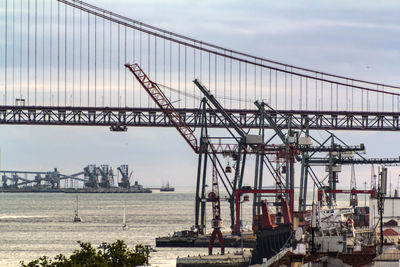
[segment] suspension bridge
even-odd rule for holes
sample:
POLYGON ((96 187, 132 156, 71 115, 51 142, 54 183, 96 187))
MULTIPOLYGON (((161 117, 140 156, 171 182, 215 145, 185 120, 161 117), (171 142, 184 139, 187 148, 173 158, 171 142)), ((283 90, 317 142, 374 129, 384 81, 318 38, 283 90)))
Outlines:
MULTIPOLYGON (((0 44, 0 69, 0 124, 21 125, 53 125, 106 126, 115 131, 123 131, 130 127, 176 127, 199 156, 196 186, 195 226, 201 232, 205 226, 205 196, 207 160, 212 161, 214 174, 219 177, 229 196, 232 230, 239 225, 235 213, 236 192, 242 192, 246 154, 255 153, 256 161, 253 190, 262 189, 264 171, 268 170, 279 188, 276 194, 290 193, 290 211, 294 211, 294 164, 301 161, 299 210, 306 210, 308 177, 320 188, 326 183, 332 189, 329 200, 334 200, 341 164, 398 164, 400 159, 366 159, 361 154, 365 146, 348 146, 330 132, 324 141, 313 140, 318 146, 311 146, 310 129, 331 130, 351 130, 400 131, 400 86, 362 80, 282 63, 198 40, 134 20, 79 0, 3 0, 0 26, 3 40, 0 44), (227 137, 211 137, 206 128, 227 128, 234 146, 220 145, 227 137), (229 179, 227 172, 217 155, 230 156, 235 163, 234 179, 229 179), (322 167, 329 174, 321 182, 311 167, 322 167), (264 143, 264 128, 273 128, 276 134, 264 143), (259 135, 251 135, 243 129, 258 129, 259 135), (201 128, 199 142, 193 132, 196 127, 201 128), (274 145, 271 140, 277 136, 284 145, 274 145), (163 103, 157 102, 157 96, 163 103)), ((261 193, 254 190, 253 215, 260 214, 261 193)))
MULTIPOLYGON (((305 121, 310 129, 399 131, 400 86, 361 80, 281 63, 208 43, 162 29, 128 18, 81 1, 65 0, 3 0, 1 30, 4 40, 0 48, 2 55, 1 61, 0 124, 109 126, 114 130, 124 130, 130 126, 159 127, 171 127, 169 120, 156 106, 123 65, 128 62, 138 63, 152 80, 157 83, 189 126, 199 125, 199 107, 203 96, 191 81, 198 77, 228 111, 237 123, 244 128, 258 128, 260 121, 260 114, 253 104, 254 100, 263 100, 276 110, 275 121, 284 124, 288 115, 292 120, 294 128, 303 128, 305 121)), ((210 116, 208 127, 224 127, 210 116)))

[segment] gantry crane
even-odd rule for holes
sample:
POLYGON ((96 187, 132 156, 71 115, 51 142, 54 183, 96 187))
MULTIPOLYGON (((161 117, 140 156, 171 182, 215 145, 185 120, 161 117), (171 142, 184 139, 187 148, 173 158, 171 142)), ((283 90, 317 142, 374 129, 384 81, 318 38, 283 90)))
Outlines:
POLYGON ((228 179, 219 160, 213 161, 222 171, 216 171, 229 195, 231 215, 231 226, 233 230, 235 223, 234 211, 235 204, 234 197, 236 188, 241 188, 243 180, 243 173, 246 153, 242 153, 245 149, 247 139, 244 132, 225 111, 215 98, 212 97, 203 86, 201 86, 199 81, 193 81, 203 92, 206 96, 202 101, 202 115, 200 118, 202 127, 200 134, 200 140, 199 144, 192 130, 187 125, 156 83, 150 80, 140 67, 136 64, 124 64, 130 70, 142 86, 172 123, 185 140, 198 155, 198 169, 196 186, 195 207, 195 226, 199 233, 204 233, 205 223, 206 198, 205 193, 207 165, 208 159, 211 155, 227 153, 228 154, 235 154, 236 162, 235 177, 233 183, 228 179), (216 145, 211 143, 206 124, 207 116, 206 108, 211 108, 207 101, 209 100, 217 110, 214 115, 218 117, 217 112, 223 115, 224 120, 228 122, 226 127, 233 127, 239 135, 236 144, 220 144, 216 145))
MULTIPOLYGON (((329 191, 328 205, 331 206, 336 199, 336 192, 342 192, 337 190, 336 185, 338 182, 338 174, 341 170, 341 165, 368 164, 396 164, 400 163, 400 158, 368 159, 361 156, 359 152, 365 151, 364 145, 354 146, 350 146, 346 144, 330 132, 325 130, 330 136, 323 142, 316 146, 311 146, 310 138, 308 128, 305 129, 305 138, 300 138, 298 133, 296 136, 290 129, 290 122, 286 122, 286 127, 289 131, 286 137, 282 131, 283 127, 279 127, 275 121, 273 115, 277 112, 264 103, 259 104, 256 100, 255 104, 259 109, 261 114, 275 131, 277 136, 282 140, 286 149, 286 161, 289 165, 286 169, 286 180, 286 188, 294 188, 294 175, 293 166, 294 160, 301 161, 301 175, 299 201, 299 210, 302 211, 306 209, 307 183, 307 177, 311 172, 314 182, 320 190, 323 186, 316 177, 314 172, 310 170, 311 166, 325 166, 325 169, 328 174, 329 191), (328 152, 328 158, 319 158, 315 157, 315 153, 321 152, 328 152), (353 158, 353 153, 357 154, 361 158, 353 158), (343 145, 335 143, 335 140, 339 140, 343 145), (269 111, 265 110, 268 106, 269 111), (330 142, 329 146, 325 145, 330 142)), ((302 118, 307 121, 308 117, 302 118)), ((350 193, 355 191, 349 190, 350 193)), ((303 125, 307 126, 307 122, 303 125)))
MULTIPOLYGON (((169 100, 164 94, 156 83, 151 80, 144 72, 138 64, 125 64, 125 67, 129 69, 141 85, 162 111, 168 118, 173 125, 193 150, 195 153, 199 154, 199 170, 201 162, 203 149, 208 149, 206 142, 200 141, 200 148, 197 139, 192 130, 185 122, 169 100)), ((205 226, 204 218, 205 218, 205 177, 200 190, 200 175, 198 174, 196 190, 195 205, 195 227, 198 231, 198 233, 203 233, 205 226), (201 214, 201 222, 199 223, 200 212, 201 214)), ((207 136, 206 130, 202 129, 201 134, 201 140, 207 140, 206 136, 207 136)), ((206 169, 206 161, 204 165, 206 169)))
MULTIPOLYGON (((249 137, 243 130, 232 118, 225 110, 215 97, 214 97, 198 79, 195 79, 193 82, 200 90, 206 98, 207 100, 211 102, 212 106, 210 106, 215 114, 221 114, 223 118, 226 127, 234 139, 237 141, 238 145, 236 151, 234 151, 236 164, 235 172, 229 199, 230 207, 231 224, 231 228, 234 233, 239 234, 235 230, 235 226, 237 222, 235 224, 235 195, 237 189, 241 189, 243 184, 243 178, 246 159, 246 148, 248 144, 256 144, 257 142, 249 137), (229 126, 234 129, 238 136, 236 136, 229 130, 229 126)), ((206 158, 204 161, 202 176, 203 174, 203 187, 204 185, 206 169, 206 158)), ((205 139, 201 138, 201 143, 200 147, 201 149, 203 145, 207 146, 207 142, 202 142, 205 139)), ((198 176, 202 174, 200 174, 201 169, 199 169, 198 176)), ((258 140, 259 145, 263 140, 258 140)), ((202 148, 200 152, 204 151, 202 148)), ((199 163, 199 167, 201 167, 200 162, 199 163)), ((198 179, 199 182, 199 176, 198 179)))

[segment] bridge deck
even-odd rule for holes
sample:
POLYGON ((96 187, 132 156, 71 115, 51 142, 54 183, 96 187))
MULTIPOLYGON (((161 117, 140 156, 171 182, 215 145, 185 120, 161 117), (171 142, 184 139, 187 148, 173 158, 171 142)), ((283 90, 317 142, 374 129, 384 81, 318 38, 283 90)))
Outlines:
MULTIPOLYGON (((0 124, 7 125, 60 125, 83 126, 104 126, 113 127, 113 129, 126 129, 126 127, 173 127, 168 118, 162 111, 156 108, 120 108, 98 107, 82 107, 18 106, 0 106, 0 124)), ((291 118, 292 128, 299 129, 305 128, 308 124, 310 129, 345 130, 361 130, 400 131, 399 113, 395 112, 356 112, 334 111, 306 111, 292 110, 290 111, 278 111, 272 114, 276 122, 284 128, 287 123, 287 118, 291 118)), ((258 128, 260 123, 260 113, 255 110, 248 110, 228 109, 227 112, 231 114, 235 121, 243 128, 258 128)), ((177 110, 185 122, 191 127, 200 126, 200 121, 201 111, 197 109, 192 109, 182 108, 177 110)), ((207 126, 213 128, 222 128, 226 122, 215 115, 210 110, 207 120, 207 126)))

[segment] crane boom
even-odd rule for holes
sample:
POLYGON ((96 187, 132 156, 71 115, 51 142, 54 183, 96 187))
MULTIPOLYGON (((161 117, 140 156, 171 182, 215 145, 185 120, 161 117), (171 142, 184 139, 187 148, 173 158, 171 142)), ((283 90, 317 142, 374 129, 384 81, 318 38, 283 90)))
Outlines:
POLYGON ((246 138, 246 134, 243 130, 232 118, 215 98, 197 78, 193 81, 195 84, 202 92, 213 105, 214 105, 218 112, 220 112, 224 118, 229 124, 229 126, 233 127, 238 134, 239 134, 242 139, 246 138))
POLYGON ((149 79, 149 78, 143 71, 138 64, 125 64, 125 67, 129 69, 133 74, 142 86, 160 108, 174 126, 194 151, 198 154, 199 150, 197 139, 192 131, 172 105, 170 101, 166 97, 156 83, 149 79))

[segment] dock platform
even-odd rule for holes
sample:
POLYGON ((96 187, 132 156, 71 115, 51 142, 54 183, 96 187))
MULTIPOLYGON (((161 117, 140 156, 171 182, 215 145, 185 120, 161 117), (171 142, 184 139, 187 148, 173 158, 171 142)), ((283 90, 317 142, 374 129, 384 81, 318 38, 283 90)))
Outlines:
POLYGON ((250 250, 245 250, 243 254, 239 253, 230 253, 223 255, 203 255, 180 258, 177 258, 176 267, 203 267, 207 266, 224 267, 244 267, 250 265, 251 258, 251 254, 250 250))

